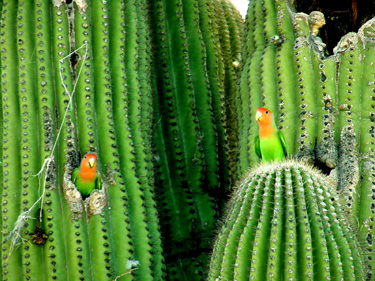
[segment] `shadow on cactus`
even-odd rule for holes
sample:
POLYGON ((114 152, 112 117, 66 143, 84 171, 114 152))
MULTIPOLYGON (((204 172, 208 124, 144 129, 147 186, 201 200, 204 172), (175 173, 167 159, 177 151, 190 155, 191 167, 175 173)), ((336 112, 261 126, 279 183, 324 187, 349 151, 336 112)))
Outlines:
POLYGON ((216 239, 210 265, 209 280, 333 280, 364 280, 363 265, 357 240, 343 212, 343 208, 335 191, 329 184, 326 177, 317 170, 300 162, 294 161, 263 164, 249 171, 238 185, 228 206, 227 213, 222 227, 216 239))

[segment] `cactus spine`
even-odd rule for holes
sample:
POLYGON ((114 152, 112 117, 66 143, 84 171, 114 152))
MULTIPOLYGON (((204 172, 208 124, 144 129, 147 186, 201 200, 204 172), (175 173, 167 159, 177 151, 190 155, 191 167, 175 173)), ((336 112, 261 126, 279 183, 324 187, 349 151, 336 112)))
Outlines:
POLYGON ((249 171, 237 188, 228 206, 227 216, 215 243, 214 251, 212 256, 208 280, 290 280, 364 280, 363 267, 357 241, 340 205, 338 196, 327 183, 326 178, 315 170, 298 162, 291 161, 287 162, 262 165, 249 171))

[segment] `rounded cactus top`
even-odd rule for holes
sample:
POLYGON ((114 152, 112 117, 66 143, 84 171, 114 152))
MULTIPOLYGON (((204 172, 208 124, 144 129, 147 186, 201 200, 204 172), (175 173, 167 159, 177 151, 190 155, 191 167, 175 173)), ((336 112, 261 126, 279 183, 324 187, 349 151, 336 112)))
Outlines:
POLYGON ((227 213, 222 227, 216 240, 210 266, 209 280, 330 280, 333 276, 339 280, 361 280, 363 276, 363 266, 359 252, 356 238, 347 220, 339 198, 334 188, 330 185, 327 177, 314 168, 297 161, 288 161, 262 164, 250 170, 244 177, 235 190, 227 208, 227 213))

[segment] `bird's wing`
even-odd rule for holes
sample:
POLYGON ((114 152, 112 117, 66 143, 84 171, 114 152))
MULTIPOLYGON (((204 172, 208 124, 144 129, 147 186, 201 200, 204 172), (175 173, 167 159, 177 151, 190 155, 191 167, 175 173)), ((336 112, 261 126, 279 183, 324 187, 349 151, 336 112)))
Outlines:
POLYGON ((101 180, 101 176, 99 172, 97 172, 96 183, 96 187, 99 191, 101 188, 102 184, 101 180))
POLYGON ((260 147, 260 144, 259 135, 257 135, 254 140, 254 147, 256 155, 261 159, 262 159, 260 147))
POLYGON ((284 134, 280 131, 278 131, 278 134, 281 142, 285 157, 287 158, 289 153, 288 150, 288 146, 286 141, 285 138, 284 134))
POLYGON ((72 176, 72 181, 75 185, 75 183, 79 174, 79 168, 77 168, 73 171, 72 176))

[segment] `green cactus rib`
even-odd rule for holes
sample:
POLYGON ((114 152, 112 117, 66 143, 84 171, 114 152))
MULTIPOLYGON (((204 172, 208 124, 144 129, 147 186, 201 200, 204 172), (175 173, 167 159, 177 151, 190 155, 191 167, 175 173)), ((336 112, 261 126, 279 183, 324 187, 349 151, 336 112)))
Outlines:
POLYGON ((218 188, 219 182, 218 177, 219 165, 217 157, 217 135, 214 124, 214 120, 211 106, 212 102, 211 92, 209 86, 208 74, 206 65, 207 57, 206 52, 210 52, 211 50, 206 49, 203 43, 203 37, 200 33, 196 32, 197 28, 199 31, 199 19, 198 14, 200 14, 198 1, 186 1, 183 10, 182 9, 185 26, 181 31, 186 32, 186 38, 182 38, 182 42, 186 42, 188 54, 188 58, 191 74, 190 72, 188 83, 190 83, 195 93, 196 112, 199 123, 199 127, 201 131, 200 136, 204 153, 207 176, 209 186, 214 190, 218 188), (201 77, 206 77, 206 79, 201 79, 201 77))
POLYGON ((281 163, 262 165, 251 170, 237 188, 229 206, 229 211, 215 244, 208 280, 215 280, 219 279, 228 280, 264 280, 292 278, 307 280, 363 280, 363 269, 358 244, 344 214, 337 195, 327 184, 326 180, 320 173, 301 163, 292 161, 281 163), (223 263, 218 268, 218 261, 223 260, 236 257, 236 261, 231 263, 223 263), (230 205, 234 202, 240 202, 235 205, 230 205))
MULTIPOLYGON (((145 151, 144 158, 139 162, 146 162, 147 166, 146 168, 147 174, 143 177, 144 181, 142 182, 145 188, 140 188, 143 192, 144 200, 141 204, 145 206, 145 213, 147 221, 146 229, 150 232, 147 234, 151 248, 150 254, 152 255, 151 264, 153 280, 158 280, 163 278, 165 269, 160 230, 159 229, 158 211, 157 213, 154 191, 154 166, 152 156, 152 138, 153 132, 151 125, 156 119, 152 120, 153 112, 153 101, 152 92, 157 90, 153 83, 154 81, 152 76, 154 67, 153 65, 151 43, 152 43, 151 32, 151 19, 148 10, 151 6, 145 1, 137 1, 137 12, 139 16, 137 24, 140 32, 140 41, 138 51, 140 52, 138 64, 139 86, 143 98, 142 102, 144 110, 141 125, 148 130, 141 130, 144 138, 135 145, 140 148, 143 143, 142 151, 145 151)), ((140 150, 137 158, 141 159, 141 152, 140 150)), ((141 165, 138 171, 142 171, 141 165)), ((144 256, 144 253, 140 255, 144 256)))
MULTIPOLYGON (((158 167, 157 180, 159 203, 162 207, 160 222, 167 240, 178 242, 187 241, 196 227, 197 219, 196 211, 191 193, 187 186, 186 170, 184 163, 183 143, 180 134, 180 124, 179 115, 177 109, 177 103, 174 91, 174 83, 172 71, 169 42, 165 12, 165 5, 163 1, 154 1, 154 16, 156 24, 155 41, 157 47, 156 66, 160 66, 160 72, 163 76, 156 76, 157 81, 159 86, 158 91, 159 95, 155 97, 155 147, 157 152, 162 151, 164 153, 158 153, 157 166, 158 167), (168 116, 162 115, 162 112, 168 112, 168 116)), ((169 250, 166 246, 166 251, 176 250, 179 247, 174 247, 169 250)), ((159 72, 156 68, 154 72, 159 72)))
POLYGON ((20 202, 12 198, 20 198, 21 194, 21 190, 19 184, 21 178, 20 161, 20 138, 21 132, 20 123, 18 88, 18 53, 15 47, 17 43, 15 36, 11 36, 14 32, 14 24, 17 20, 17 8, 15 1, 4 1, 2 15, 1 42, 2 61, 1 64, 2 81, 1 86, 2 92, 3 114, 2 118, 3 124, 3 148, 2 157, 3 165, 2 204, 1 208, 2 214, 2 280, 17 280, 22 273, 22 265, 17 261, 21 260, 21 250, 11 252, 13 248, 10 239, 10 235, 21 209, 20 202))
MULTIPOLYGON (((174 59, 171 62, 173 72, 175 79, 174 83, 177 91, 176 100, 177 110, 179 111, 181 136, 185 154, 186 173, 190 182, 189 187, 194 196, 194 201, 198 215, 198 227, 206 236, 210 236, 215 222, 215 212, 212 200, 209 195, 202 190, 202 186, 204 179, 203 169, 210 166, 217 167, 217 164, 207 163, 212 160, 213 152, 209 155, 205 155, 207 146, 207 141, 209 143, 215 139, 214 132, 210 130, 212 124, 208 125, 208 121, 204 122, 200 114, 202 111, 202 105, 199 99, 203 100, 203 97, 199 97, 199 85, 195 85, 195 77, 192 71, 197 71, 198 67, 196 64, 202 65, 201 58, 197 59, 194 55, 196 50, 189 50, 190 39, 188 37, 189 20, 186 14, 193 13, 192 6, 188 10, 189 4, 182 5, 181 0, 174 3, 169 3, 166 6, 166 17, 169 36, 173 37, 169 42, 173 57, 178 57, 182 59, 181 63, 174 59), (204 129, 205 124, 209 126, 204 129)), ((209 171, 213 171, 212 167, 209 171)), ((211 116, 211 113, 207 115, 211 116)))
MULTIPOLYGON (((275 196, 275 201, 273 209, 272 221, 272 225, 270 231, 270 235, 269 250, 267 265, 268 263, 266 275, 269 279, 282 280, 282 271, 283 269, 282 262, 284 251, 283 243, 284 239, 287 235, 284 231, 283 221, 285 221, 286 212, 285 203, 286 198, 290 198, 288 193, 285 199, 283 196, 283 191, 281 187, 287 185, 284 182, 283 176, 279 171, 276 175, 275 184, 274 182, 275 189, 274 198, 275 196)), ((287 271, 285 268, 285 274, 287 271)))
POLYGON ((363 249, 365 258, 365 262, 371 271, 375 266, 372 253, 375 251, 374 244, 369 242, 374 236, 374 227, 375 215, 373 211, 373 201, 375 197, 373 188, 375 163, 374 164, 375 150, 375 144, 374 140, 375 136, 373 123, 374 117, 374 111, 375 105, 374 98, 375 88, 373 80, 374 80, 375 70, 373 63, 375 59, 374 46, 375 45, 373 41, 367 41, 364 52, 362 87, 362 95, 360 133, 361 137, 360 140, 361 154, 362 152, 360 173, 363 180, 360 186, 360 199, 357 217, 358 215, 359 225, 364 226, 360 228, 358 233, 360 241, 364 242, 363 249))
POLYGON ((284 250, 286 254, 286 259, 285 263, 286 265, 284 269, 283 275, 285 280, 297 280, 299 275, 298 269, 295 268, 298 263, 298 246, 297 239, 301 234, 298 233, 297 226, 297 213, 295 209, 294 210, 295 195, 293 192, 293 188, 292 184, 294 179, 290 170, 286 169, 285 172, 285 180, 284 178, 285 186, 286 199, 285 204, 285 230, 284 237, 280 238, 285 240, 285 246, 284 250))
POLYGON ((268 0, 264 2, 264 23, 263 25, 265 41, 265 45, 263 51, 262 58, 260 66, 261 78, 261 89, 262 101, 263 105, 269 109, 273 112, 276 124, 278 122, 278 118, 279 102, 277 94, 276 68, 276 47, 271 41, 273 36, 278 36, 278 33, 276 23, 274 19, 276 16, 276 10, 274 4, 272 0, 268 0))
MULTIPOLYGON (((97 129, 98 133, 101 137, 97 140, 100 146, 99 153, 103 166, 106 165, 109 169, 118 170, 119 168, 118 152, 116 146, 116 139, 113 137, 114 133, 114 127, 112 111, 112 104, 110 87, 109 64, 108 52, 109 46, 108 29, 108 8, 106 4, 102 2, 95 1, 87 3, 90 8, 84 11, 80 29, 77 25, 76 27, 77 33, 81 32, 87 36, 81 37, 77 34, 76 38, 81 38, 87 40, 88 46, 92 48, 92 69, 88 67, 86 70, 94 74, 90 77, 96 94, 92 97, 98 122, 97 129), (92 24, 92 30, 86 28, 92 24)), ((103 280, 116 275, 111 268, 114 264, 110 256, 114 250, 114 245, 111 233, 108 228, 111 226, 109 222, 110 214, 107 208, 100 215, 94 216, 89 221, 88 227, 90 242, 90 248, 92 264, 92 273, 95 280, 103 280)), ((92 195, 90 200, 94 200, 92 195)), ((109 188, 115 188, 113 185, 109 188)), ((119 180, 117 176, 116 180, 119 180)))
POLYGON ((275 5, 276 7, 276 16, 278 33, 280 37, 274 40, 281 40, 281 45, 277 47, 276 52, 277 83, 277 88, 279 104, 279 127, 283 132, 290 152, 295 152, 295 146, 296 132, 293 125, 296 123, 297 111, 295 104, 287 101, 290 100, 294 100, 296 96, 296 78, 294 72, 293 55, 293 47, 295 39, 292 26, 292 22, 290 16, 283 11, 287 11, 287 1, 276 1, 275 5))
MULTIPOLYGON (((312 161, 314 155, 310 148, 315 146, 316 128, 315 122, 316 114, 316 92, 314 75, 311 54, 311 48, 307 39, 307 37, 299 36, 295 41, 294 49, 295 69, 297 81, 297 91, 298 109, 297 113, 301 122, 297 128, 297 143, 299 144, 296 148, 297 156, 305 158, 308 161, 312 161)), ((304 31, 305 20, 302 20, 297 27, 304 31)))
POLYGON ((250 107, 249 114, 248 118, 250 118, 249 127, 250 125, 249 133, 247 137, 247 153, 249 156, 249 160, 250 164, 253 163, 259 163, 259 159, 254 152, 254 140, 255 136, 259 135, 259 127, 254 123, 257 108, 262 106, 262 96, 258 93, 261 93, 261 82, 260 71, 259 71, 261 64, 263 52, 262 50, 256 50, 251 58, 249 74, 249 87, 250 91, 249 92, 250 97, 246 97, 250 99, 250 107))
MULTIPOLYGON (((215 16, 215 11, 212 0, 206 0, 204 1, 198 1, 199 9, 199 27, 202 33, 203 41, 205 46, 207 65, 207 72, 211 94, 209 95, 211 102, 213 115, 217 136, 218 170, 221 186, 215 190, 212 190, 211 192, 224 194, 231 181, 229 167, 229 149, 225 126, 225 98, 224 81, 225 75, 224 62, 222 58, 223 54, 218 31, 219 26, 215 16)), ((216 194, 216 197, 220 197, 220 194, 216 194)), ((217 182, 216 178, 213 182, 217 182)))
POLYGON ((238 137, 239 141, 238 146, 238 156, 241 160, 237 163, 237 174, 243 174, 247 170, 250 165, 247 145, 250 127, 251 119, 249 112, 250 106, 250 100, 248 97, 250 89, 249 84, 249 74, 251 62, 251 57, 244 63, 239 81, 237 92, 237 101, 236 106, 237 110, 238 126, 238 137))
MULTIPOLYGON (((248 217, 239 241, 238 248, 238 253, 236 256, 236 262, 239 265, 234 272, 234 277, 240 280, 248 277, 250 273, 251 255, 254 245, 251 241, 254 241, 255 234, 253 231, 257 226, 260 216, 261 205, 263 193, 258 191, 263 189, 264 182, 267 175, 263 175, 254 179, 256 184, 254 187, 250 186, 246 187, 246 194, 253 195, 253 198, 248 217), (251 249, 251 251, 247 251, 247 249, 251 249)), ((252 184, 252 181, 248 183, 252 184)))
MULTIPOLYGON (((130 35, 125 38, 126 45, 120 54, 128 54, 129 58, 126 62, 125 67, 128 71, 127 82, 128 86, 126 90, 129 95, 128 104, 129 123, 131 142, 127 144, 130 148, 130 153, 135 154, 127 158, 118 156, 116 138, 112 136, 104 142, 100 137, 101 153, 104 162, 109 162, 111 157, 115 159, 113 163, 121 163, 120 168, 124 167, 121 172, 130 199, 128 203, 131 234, 134 238, 134 255, 141 265, 136 272, 138 280, 148 280, 154 275, 155 279, 160 279, 162 274, 161 269, 162 262, 160 241, 155 211, 147 211, 156 207, 150 192, 152 184, 147 162, 151 161, 144 155, 147 151, 144 145, 149 142, 142 133, 141 125, 146 122, 139 117, 145 114, 138 111, 142 108, 149 114, 147 94, 142 95, 137 92, 143 87, 137 83, 148 78, 137 77, 138 71, 145 75, 145 68, 150 66, 137 62, 138 42, 147 39, 142 36, 136 37, 137 19, 139 25, 143 20, 141 11, 136 11, 137 5, 129 1, 122 10, 126 11, 125 17, 127 18, 129 13, 138 15, 133 21, 128 20, 125 34, 130 35), (153 249, 157 259, 155 265, 153 259, 153 249), (155 237, 153 241, 149 237, 155 237)), ((95 71, 95 90, 99 93, 106 93, 96 96, 96 101, 99 119, 103 121, 99 129, 103 135, 107 131, 114 134, 112 111, 112 104, 110 88, 110 77, 105 73, 110 73, 110 68, 105 67, 111 63, 101 58, 109 58, 109 54, 105 51, 109 50, 107 33, 104 27, 108 26, 106 22, 108 8, 102 2, 101 7, 93 3, 93 18, 94 22, 93 29, 94 64, 96 68, 103 71, 95 71), (110 125, 105 128, 104 124, 110 125)), ((124 145, 119 145, 119 154, 129 154, 129 151, 123 150, 124 145)), ((116 117, 117 111, 115 110, 116 121, 121 121, 122 116, 116 117)), ((120 169, 112 165, 110 165, 115 171, 120 169)), ((123 108, 122 115, 128 114, 123 108)), ((147 83, 142 86, 147 90, 147 83)), ((141 25, 139 29, 146 29, 141 25)), ((116 18, 121 21, 121 16, 116 18)), ((116 76, 116 71, 111 73, 116 76)), ((145 134, 151 135, 146 130, 145 134)), ((121 181, 123 179, 115 179, 121 181)))
MULTIPOLYGON (((51 19, 49 2, 45 0, 35 2, 35 15, 34 22, 36 38, 35 43, 35 47, 36 71, 37 77, 36 81, 37 85, 36 89, 38 94, 39 128, 39 143, 41 143, 40 150, 40 167, 44 166, 44 160, 48 157, 54 157, 56 160, 55 146, 55 120, 53 112, 55 111, 55 93, 53 72, 49 70, 53 69, 52 58, 55 54, 51 54, 51 36, 50 27, 51 19)), ((47 170, 42 174, 40 183, 41 187, 40 193, 36 193, 38 196, 45 195, 42 217, 42 222, 41 226, 43 230, 49 236, 44 247, 43 251, 45 266, 41 268, 38 257, 34 267, 44 269, 45 280, 52 280, 58 276, 61 278, 66 278, 66 260, 64 243, 59 243, 63 238, 63 222, 59 219, 61 216, 61 204, 60 199, 62 195, 56 184, 56 167, 53 161, 46 168, 47 170)), ((40 278, 40 275, 35 278, 40 278)))
POLYGON ((233 20, 233 15, 230 10, 228 0, 224 0, 222 1, 214 1, 213 4, 214 11, 217 18, 218 30, 222 52, 225 73, 224 78, 224 129, 225 127, 228 142, 229 156, 229 167, 231 170, 232 178, 236 178, 236 168, 235 170, 236 157, 234 152, 236 149, 236 130, 237 124, 235 112, 236 82, 236 74, 237 70, 232 66, 234 62, 238 63, 238 57, 241 53, 237 51, 237 47, 243 44, 238 42, 239 32, 235 22, 233 20), (232 47, 233 40, 237 42, 238 44, 235 49, 231 49, 232 47))
POLYGON ((337 129, 337 122, 335 122, 335 114, 337 113, 336 88, 335 79, 334 75, 336 66, 334 59, 320 59, 317 54, 313 58, 315 77, 315 81, 317 81, 317 85, 316 90, 318 106, 317 107, 317 149, 316 156, 319 161, 326 164, 328 168, 333 168, 337 166, 338 152, 336 142, 338 140, 337 129))
MULTIPOLYGON (((18 91, 21 121, 21 180, 20 184, 22 188, 22 196, 18 197, 21 202, 22 211, 28 211, 37 200, 39 195, 33 190, 38 187, 39 183, 38 178, 32 175, 37 174, 40 167, 38 145, 38 132, 33 125, 38 123, 38 117, 35 79, 35 64, 31 63, 35 55, 34 51, 35 47, 33 37, 34 33, 33 24, 33 17, 28 16, 34 13, 34 4, 30 1, 21 1, 18 3, 17 16, 17 41, 18 61, 19 73, 18 80, 19 86, 18 91)), ((42 249, 38 247, 26 243, 22 245, 22 253, 23 275, 27 278, 34 279, 44 275, 42 269, 38 264, 37 257, 42 256, 42 249)), ((25 228, 18 234, 26 238, 35 226, 35 220, 31 220, 25 223, 25 228)), ((30 217, 35 217, 36 209, 30 213, 30 217)))
MULTIPOLYGON (((110 187, 108 191, 110 204, 113 210, 119 210, 128 208, 129 202, 126 186, 138 186, 134 174, 135 168, 134 151, 131 145, 132 141, 130 133, 128 110, 128 101, 125 63, 123 59, 117 59, 125 57, 125 3, 122 1, 112 1, 109 8, 111 21, 109 23, 109 35, 111 39, 109 42, 110 67, 112 87, 113 109, 113 113, 115 124, 120 124, 121 129, 116 129, 116 138, 123 140, 118 143, 118 147, 122 169, 128 171, 124 177, 118 179, 122 187, 118 189, 110 187)), ((130 222, 127 211, 121 212, 112 212, 112 224, 123 231, 114 231, 112 235, 116 249, 114 256, 118 273, 126 269, 126 262, 133 257, 132 237, 130 231, 130 222)))
POLYGON ((308 278, 312 279, 314 275, 313 264, 313 256, 312 233, 310 223, 310 218, 307 212, 307 205, 304 193, 303 179, 301 173, 293 169, 292 174, 292 178, 295 182, 295 187, 296 209, 296 215, 300 220, 297 224, 297 231, 300 235, 297 252, 298 257, 304 257, 303 259, 299 259, 298 264, 298 274, 304 278, 308 278))
MULTIPOLYGON (((229 231, 226 237, 228 241, 232 241, 228 243, 223 243, 224 248, 223 249, 223 253, 227 253, 222 257, 222 262, 221 266, 225 275, 231 272, 227 272, 233 265, 236 261, 232 255, 232 253, 235 249, 235 241, 239 241, 242 233, 238 231, 239 230, 232 226, 232 228, 228 228, 229 231)), ((254 206, 252 205, 246 208, 240 208, 241 204, 243 204, 243 201, 239 201, 234 203, 234 208, 237 204, 236 212, 235 210, 231 215, 231 221, 233 224, 238 223, 243 223, 244 225, 248 222, 243 218, 247 216, 239 216, 239 214, 244 214, 249 213, 251 209, 252 211, 254 206), (239 217, 243 220, 241 221, 235 219, 239 217)), ((259 202, 260 195, 259 193, 259 198, 256 194, 253 198, 246 196, 249 194, 251 197, 252 193, 247 193, 240 196, 245 200, 253 200, 254 203, 259 202)), ((255 188, 256 184, 254 182, 254 186, 250 187, 250 190, 255 188)))
POLYGON ((346 199, 349 210, 354 214, 358 214, 359 202, 359 194, 355 187, 358 182, 359 159, 358 155, 359 149, 358 145, 360 142, 360 123, 361 101, 361 96, 354 93, 360 93, 362 89, 363 61, 363 46, 362 42, 356 33, 349 33, 340 40, 338 46, 347 46, 342 50, 338 50, 338 58, 340 62, 338 72, 338 102, 339 106, 338 127, 338 132, 340 132, 340 137, 339 164, 338 169, 340 173, 339 178, 339 189, 344 189, 344 196, 346 199))

